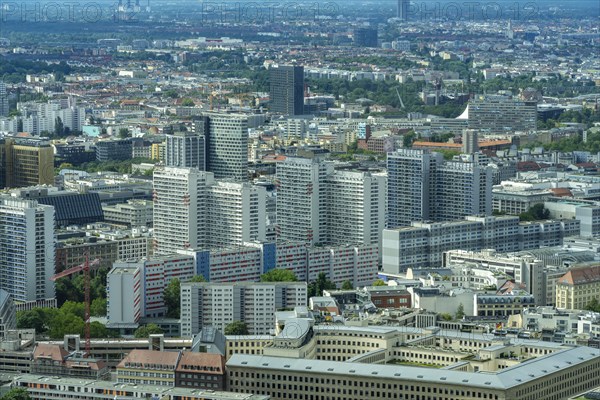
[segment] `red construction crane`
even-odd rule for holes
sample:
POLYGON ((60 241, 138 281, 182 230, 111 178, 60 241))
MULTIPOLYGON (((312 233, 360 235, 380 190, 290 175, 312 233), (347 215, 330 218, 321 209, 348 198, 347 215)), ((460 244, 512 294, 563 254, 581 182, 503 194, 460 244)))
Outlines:
POLYGON ((84 357, 89 357, 91 348, 90 337, 90 302, 91 304, 90 295, 90 267, 99 265, 100 259, 97 258, 90 262, 89 259, 89 253, 86 253, 84 263, 65 270, 51 277, 50 280, 53 281, 83 271, 84 273, 85 310, 85 353, 84 357))

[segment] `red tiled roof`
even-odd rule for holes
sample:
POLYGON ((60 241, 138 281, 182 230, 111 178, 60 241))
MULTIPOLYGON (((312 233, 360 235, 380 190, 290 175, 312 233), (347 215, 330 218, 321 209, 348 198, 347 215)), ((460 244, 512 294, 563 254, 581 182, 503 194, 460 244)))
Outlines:
POLYGON ((587 267, 579 268, 575 268, 569 271, 558 280, 558 284, 574 285, 578 285, 583 284, 600 281, 600 265, 596 266, 587 267))
POLYGON ((204 353, 184 352, 175 371, 180 372, 186 371, 199 372, 210 374, 224 374, 225 369, 224 362, 224 358, 218 354, 204 353))

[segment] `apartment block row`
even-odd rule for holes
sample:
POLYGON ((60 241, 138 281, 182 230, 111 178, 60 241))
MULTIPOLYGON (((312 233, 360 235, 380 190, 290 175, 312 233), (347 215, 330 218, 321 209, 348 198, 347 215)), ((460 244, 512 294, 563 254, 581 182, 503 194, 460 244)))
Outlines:
POLYGON ((580 220, 552 220, 529 222, 520 222, 518 217, 509 216, 491 217, 467 216, 464 220, 445 222, 413 222, 410 227, 383 230, 382 251, 383 271, 391 273, 397 273, 405 271, 409 267, 425 267, 442 265, 444 251, 459 249, 470 251, 479 251, 485 249, 494 249, 499 252, 512 252, 548 246, 554 246, 561 245, 564 237, 578 235, 580 228, 580 220))
POLYGON ((273 333, 275 326, 275 312, 280 309, 307 305, 307 284, 303 282, 279 282, 277 283, 184 283, 181 287, 181 336, 191 336, 196 334, 206 327, 212 327, 223 331, 228 324, 237 321, 245 322, 251 335, 261 335, 273 333))
POLYGON ((276 180, 277 194, 277 236, 279 240, 304 243, 327 245, 367 245, 380 243, 382 230, 385 224, 386 178, 385 174, 356 171, 335 171, 332 163, 315 155, 311 158, 289 157, 277 164, 276 180))
POLYGON ((449 221, 459 219, 469 215, 491 215, 493 174, 493 168, 480 162, 479 155, 474 154, 464 161, 445 161, 443 154, 419 149, 400 149, 387 155, 387 228, 409 226, 414 221, 449 221))
POLYGON ((166 310, 163 298, 163 291, 172 279, 177 278, 183 282, 196 275, 203 276, 208 282, 258 282, 262 274, 276 268, 293 270, 299 281, 315 281, 321 272, 338 285, 348 280, 356 286, 371 284, 376 278, 379 262, 379 253, 377 244, 366 246, 312 247, 296 243, 249 243, 245 246, 208 250, 183 250, 171 255, 158 255, 136 261, 116 261, 107 278, 108 318, 109 324, 115 327, 131 328, 144 317, 159 317, 165 315, 166 310))

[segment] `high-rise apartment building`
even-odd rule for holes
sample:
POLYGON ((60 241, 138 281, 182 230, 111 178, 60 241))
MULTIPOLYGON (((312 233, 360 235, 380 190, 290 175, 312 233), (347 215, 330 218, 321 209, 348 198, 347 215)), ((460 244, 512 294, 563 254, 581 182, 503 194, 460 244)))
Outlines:
POLYGON ((213 173, 191 168, 162 167, 154 170, 154 196, 153 218, 155 251, 160 254, 171 254, 183 249, 200 249, 217 247, 240 246, 245 242, 266 240, 266 188, 245 182, 215 181, 213 173))
POLYGON ((8 116, 9 112, 9 107, 8 96, 7 92, 6 85, 5 83, 0 81, 0 117, 3 117, 8 116))
POLYGON ((43 184, 52 185, 54 182, 54 151, 48 140, 41 138, 6 138, 2 144, 0 141, 0 147, 4 147, 2 152, 3 156, 3 165, 6 176, 5 181, 5 186, 10 187, 22 187, 39 185, 43 184))
POLYGON ((474 129, 482 133, 493 134, 502 134, 518 132, 533 132, 537 130, 537 103, 534 101, 524 101, 516 100, 510 97, 502 96, 478 96, 468 103, 468 125, 469 129, 474 129))
POLYGON ((203 134, 201 135, 189 132, 179 132, 172 135, 166 135, 166 166, 193 168, 197 168, 202 171, 206 170, 205 157, 205 138, 203 134))
POLYGON ((288 157, 286 160, 277 164, 276 180, 277 188, 277 222, 279 233, 279 240, 315 244, 328 242, 327 227, 327 178, 333 171, 333 164, 318 158, 310 158, 288 157))
POLYGON ((278 240, 283 241, 316 244, 341 245, 376 244, 380 243, 381 231, 385 225, 385 203, 386 175, 355 171, 334 171, 332 163, 317 156, 312 158, 289 157, 277 165, 277 218, 278 240))
POLYGON ((205 246, 212 248, 234 246, 239 246, 246 242, 266 240, 266 191, 265 187, 253 185, 247 182, 240 183, 236 182, 217 181, 207 188, 207 213, 208 233, 205 246))
POLYGON ((462 137, 462 152, 465 154, 471 154, 479 152, 478 141, 478 135, 476 130, 470 129, 464 129, 462 137))
POLYGON ((387 188, 388 210, 387 227, 409 226, 413 221, 439 221, 456 220, 468 215, 490 215, 492 210, 492 193, 493 171, 491 167, 481 165, 477 157, 471 157, 463 161, 444 161, 442 154, 426 150, 410 149, 400 149, 388 155, 388 184, 387 188))
POLYGON ((328 241, 329 245, 360 244, 380 244, 382 230, 385 225, 385 201, 386 179, 385 174, 373 174, 368 172, 350 171, 338 171, 327 178, 327 221, 328 241))
POLYGON ((270 68, 269 74, 270 78, 270 112, 287 115, 300 115, 304 114, 304 68, 301 66, 275 66, 270 68))
POLYGON ((16 302, 31 302, 55 298, 54 283, 49 279, 55 274, 55 242, 54 207, 46 205, 40 205, 36 200, 20 200, 9 198, 2 198, 0 202, 0 288, 8 292, 16 302))
POLYGON ((181 249, 190 248, 200 248, 205 243, 207 231, 205 215, 206 217, 206 182, 213 179, 212 174, 192 168, 183 168, 166 167, 154 169, 154 191, 153 225, 154 229, 154 249, 157 254, 171 254, 181 249))
POLYGON ((215 179, 231 179, 239 181, 244 181, 248 179, 248 118, 241 115, 209 115, 208 136, 205 135, 207 153, 206 170, 214 174, 215 179))
POLYGON ((298 282, 278 282, 276 283, 182 283, 181 288, 181 336, 191 336, 198 333, 202 328, 210 326, 223 331, 226 325, 235 321, 241 321, 246 323, 250 334, 256 335, 269 334, 275 330, 275 312, 279 309, 307 305, 307 284, 298 282))

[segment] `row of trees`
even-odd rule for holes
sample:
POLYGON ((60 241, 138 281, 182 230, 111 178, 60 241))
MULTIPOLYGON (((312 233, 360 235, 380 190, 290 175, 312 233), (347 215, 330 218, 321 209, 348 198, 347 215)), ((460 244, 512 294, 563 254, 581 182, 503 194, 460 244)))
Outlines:
MULTIPOLYGON (((83 303, 79 303, 67 301, 59 308, 36 308, 26 311, 19 311, 17 314, 17 328, 22 329, 35 329, 37 333, 48 336, 52 339, 61 339, 67 334, 79 334, 84 337, 85 319, 85 307, 83 303)), ((95 321, 90 324, 90 333, 92 338, 108 338, 119 336, 115 332, 108 329, 101 323, 95 321)))

